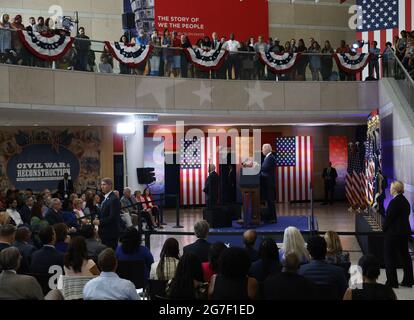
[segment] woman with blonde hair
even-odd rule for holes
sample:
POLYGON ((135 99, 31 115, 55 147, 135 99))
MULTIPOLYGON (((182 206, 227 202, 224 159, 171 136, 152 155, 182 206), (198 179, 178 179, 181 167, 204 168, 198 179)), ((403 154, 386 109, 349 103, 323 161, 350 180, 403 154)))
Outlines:
POLYGON ((0 226, 2 225, 9 224, 10 220, 10 218, 9 214, 5 211, 0 211, 0 226))
POLYGON ((326 261, 331 264, 335 264, 348 263, 349 261, 349 253, 347 252, 343 252, 343 250, 341 242, 339 237, 337 233, 333 231, 327 231, 324 236, 325 240, 327 244, 327 248, 326 261))
POLYGON ((282 248, 279 252, 280 261, 284 261, 286 254, 291 253, 296 254, 301 264, 309 263, 310 257, 308 250, 306 248, 304 239, 302 235, 299 230, 295 227, 291 226, 285 229, 284 234, 282 248))

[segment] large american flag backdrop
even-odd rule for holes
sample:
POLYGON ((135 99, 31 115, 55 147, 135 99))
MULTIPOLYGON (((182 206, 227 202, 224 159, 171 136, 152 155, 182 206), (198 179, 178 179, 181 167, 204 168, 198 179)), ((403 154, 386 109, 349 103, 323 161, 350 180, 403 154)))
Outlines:
MULTIPOLYGON (((372 41, 377 41, 382 54, 387 41, 393 43, 393 38, 395 35, 399 35, 402 30, 412 31, 414 23, 413 12, 414 9, 413 0, 357 0, 357 4, 360 8, 362 14, 361 23, 357 28, 357 40, 372 41)), ((368 52, 368 46, 364 46, 361 51, 368 52)), ((364 78, 368 75, 368 71, 366 67, 364 70, 364 78)))
POLYGON ((309 185, 312 180, 313 170, 313 144, 312 137, 308 136, 296 136, 294 137, 280 137, 276 138, 276 146, 275 153, 277 169, 276 170, 276 198, 278 202, 286 202, 293 201, 310 200, 310 190, 309 185))
POLYGON ((180 158, 181 162, 180 167, 180 205, 200 205, 205 204, 205 193, 201 190, 203 190, 208 173, 208 165, 211 163, 216 165, 216 172, 219 173, 218 137, 194 137, 188 140, 182 139, 180 145, 180 158))

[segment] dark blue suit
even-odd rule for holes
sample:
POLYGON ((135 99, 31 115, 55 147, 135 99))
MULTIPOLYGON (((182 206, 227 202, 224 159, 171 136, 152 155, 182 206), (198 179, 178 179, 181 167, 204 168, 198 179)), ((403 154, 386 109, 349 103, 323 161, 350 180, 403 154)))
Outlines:
POLYGON ((345 273, 343 269, 337 266, 327 263, 323 260, 311 260, 311 262, 307 264, 301 266, 298 273, 306 278, 310 280, 315 284, 328 285, 334 286, 337 290, 338 298, 342 299, 343 296, 347 288, 347 282, 345 277, 345 273))
POLYGON ((188 253, 192 253, 196 255, 199 258, 200 262, 207 262, 208 260, 208 255, 211 244, 207 241, 204 239, 198 239, 197 241, 184 247, 183 252, 184 254, 188 253))
POLYGON ((46 221, 52 226, 59 223, 64 223, 64 220, 62 216, 60 211, 58 212, 57 212, 53 209, 51 208, 46 212, 45 217, 46 221))
POLYGON ((277 221, 277 217, 275 207, 276 185, 276 160, 273 154, 269 154, 264 160, 261 167, 261 193, 267 204, 269 217, 272 221, 273 220, 277 221))
POLYGON ((22 205, 18 210, 19 213, 21 217, 24 224, 26 224, 30 225, 31 215, 31 209, 26 205, 22 205))
POLYGON ((120 233, 120 219, 121 205, 120 201, 112 191, 102 203, 101 206, 101 213, 99 229, 99 235, 103 244, 116 250, 120 233))
POLYGON ((32 254, 30 269, 30 273, 48 274, 51 266, 57 265, 63 268, 64 256, 63 254, 57 251, 54 247, 50 246, 43 246, 42 248, 32 254))

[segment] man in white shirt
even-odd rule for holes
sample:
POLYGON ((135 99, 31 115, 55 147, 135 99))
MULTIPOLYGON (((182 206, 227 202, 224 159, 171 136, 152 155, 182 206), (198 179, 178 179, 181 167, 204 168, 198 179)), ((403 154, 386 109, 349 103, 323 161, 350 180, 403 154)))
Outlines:
POLYGON ((98 255, 98 266, 102 272, 99 276, 89 281, 85 286, 83 290, 83 300, 141 300, 137 293, 135 286, 131 281, 120 278, 115 272, 117 268, 117 261, 114 250, 110 248, 107 248, 98 255))
POLYGON ((234 69, 235 79, 240 79, 240 58, 238 52, 241 47, 241 45, 236 39, 235 41, 235 36, 232 32, 232 34, 230 34, 230 40, 226 41, 224 45, 224 48, 229 51, 229 55, 227 61, 227 68, 228 78, 232 80, 233 65, 234 69))

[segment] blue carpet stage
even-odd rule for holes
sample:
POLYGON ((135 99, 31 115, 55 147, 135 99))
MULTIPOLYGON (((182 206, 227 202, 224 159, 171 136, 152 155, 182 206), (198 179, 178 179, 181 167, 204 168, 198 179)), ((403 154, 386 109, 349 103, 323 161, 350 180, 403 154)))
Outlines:
MULTIPOLYGON (((249 229, 255 229, 258 234, 258 240, 256 243, 256 249, 260 246, 261 239, 267 236, 270 236, 278 242, 283 242, 283 235, 268 235, 272 232, 283 232, 287 227, 292 226, 296 227, 301 231, 311 231, 311 216, 278 216, 278 224, 264 224, 250 227, 249 229)), ((208 240, 211 243, 221 241, 234 247, 244 247, 242 235, 247 229, 235 221, 233 221, 232 227, 224 228, 214 228, 210 229, 210 232, 220 233, 220 235, 209 235, 208 240), (237 235, 228 234, 237 232, 237 235)), ((315 216, 314 226, 313 230, 318 230, 317 218, 315 216)), ((306 241, 305 234, 304 236, 306 241)))

